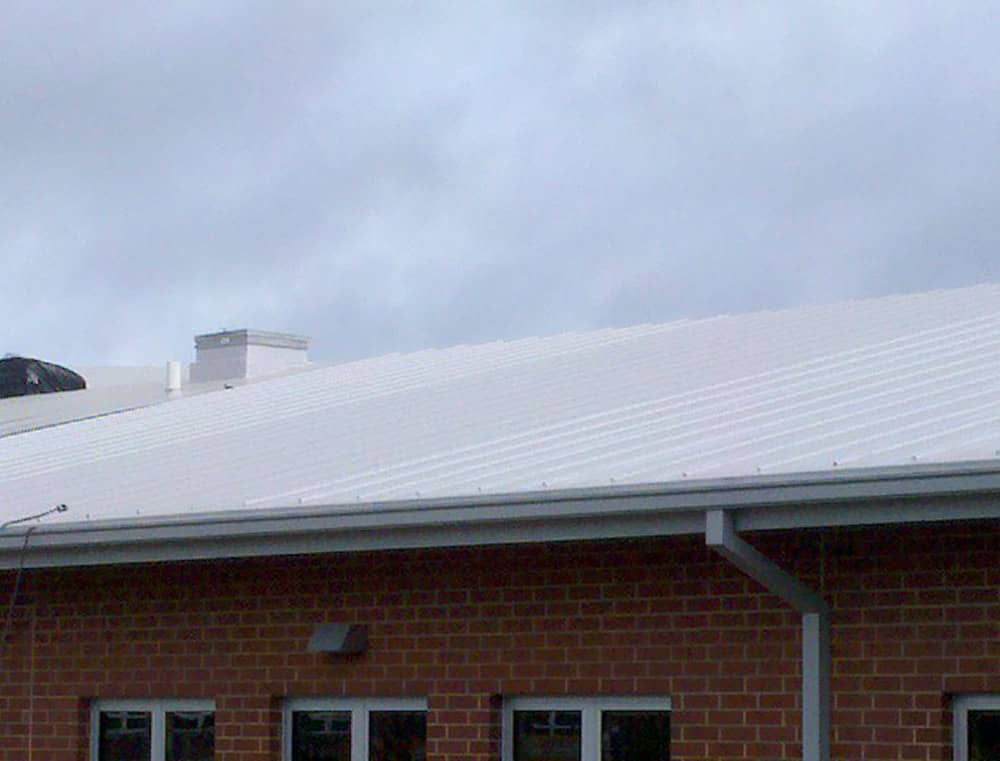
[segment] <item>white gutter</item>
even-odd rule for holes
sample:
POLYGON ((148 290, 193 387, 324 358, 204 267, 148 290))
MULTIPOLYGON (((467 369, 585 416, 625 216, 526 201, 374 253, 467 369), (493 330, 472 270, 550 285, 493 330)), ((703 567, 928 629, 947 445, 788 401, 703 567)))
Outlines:
MULTIPOLYGON (((742 531, 1000 518, 1000 471, 993 461, 952 466, 891 468, 643 485, 528 492, 484 496, 262 509, 241 509, 100 521, 47 523, 35 529, 26 560, 27 567, 79 565, 326 552, 690 534, 703 532, 705 511, 730 510, 736 531, 742 531)), ((16 567, 24 530, 14 527, 0 532, 0 569, 16 567)), ((71 516, 74 505, 67 495, 71 516)))

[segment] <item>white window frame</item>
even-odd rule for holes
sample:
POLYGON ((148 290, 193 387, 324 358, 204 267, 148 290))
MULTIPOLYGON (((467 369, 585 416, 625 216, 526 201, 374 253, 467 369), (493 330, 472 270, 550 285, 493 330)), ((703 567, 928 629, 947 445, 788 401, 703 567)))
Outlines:
POLYGON ((502 730, 502 761, 513 761, 513 740, 514 726, 513 715, 515 711, 579 711, 581 715, 581 761, 600 761, 601 735, 601 714, 605 711, 648 711, 671 712, 671 698, 664 696, 572 697, 563 696, 555 697, 514 696, 504 699, 502 730))
POLYGON ((282 713, 282 758, 286 761, 292 761, 292 713, 302 711, 342 711, 351 713, 351 761, 367 761, 369 757, 369 718, 372 711, 416 711, 427 712, 427 698, 406 698, 292 698, 285 701, 282 713))
POLYGON ((964 695, 956 696, 952 703, 953 719, 953 761, 968 761, 968 715, 970 711, 981 710, 987 710, 1000 711, 1000 694, 981 694, 977 695, 964 695))
POLYGON ((213 700, 187 699, 99 699, 91 703, 91 741, 90 758, 94 761, 99 761, 100 714, 104 712, 129 711, 138 711, 151 713, 151 761, 165 761, 165 717, 167 713, 178 712, 201 711, 215 712, 215 705, 213 700))

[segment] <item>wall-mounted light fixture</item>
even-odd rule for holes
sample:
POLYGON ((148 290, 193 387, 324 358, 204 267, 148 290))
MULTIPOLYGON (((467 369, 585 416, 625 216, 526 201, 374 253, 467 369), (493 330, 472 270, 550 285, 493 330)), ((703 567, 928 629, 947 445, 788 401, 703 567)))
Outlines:
POLYGON ((357 654, 366 651, 368 644, 368 631, 366 626, 353 624, 334 623, 332 624, 320 624, 316 626, 306 648, 308 652, 322 652, 338 654, 357 654))

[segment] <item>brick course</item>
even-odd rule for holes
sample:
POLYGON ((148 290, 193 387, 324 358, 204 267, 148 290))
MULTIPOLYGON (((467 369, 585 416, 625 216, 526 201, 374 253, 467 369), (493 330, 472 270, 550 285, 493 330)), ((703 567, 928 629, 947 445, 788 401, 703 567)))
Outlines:
MULTIPOLYGON (((799 758, 799 618, 793 611, 707 549, 699 536, 660 539, 372 553, 28 571, 0 668, 0 760, 82 761, 87 758, 90 698, 209 697, 217 704, 217 760, 258 761, 279 758, 281 700, 286 696, 427 696, 429 758, 438 761, 499 759, 501 694, 670 695, 674 760, 799 758), (341 657, 304 652, 314 625, 326 621, 360 622, 370 625, 369 652, 341 657)), ((833 625, 833 756, 844 759, 944 761, 950 758, 950 693, 1000 691, 1000 522, 916 527, 774 533, 749 537, 754 544, 823 593, 831 604, 833 625)), ((14 575, 0 576, 0 599, 6 601, 14 575)))

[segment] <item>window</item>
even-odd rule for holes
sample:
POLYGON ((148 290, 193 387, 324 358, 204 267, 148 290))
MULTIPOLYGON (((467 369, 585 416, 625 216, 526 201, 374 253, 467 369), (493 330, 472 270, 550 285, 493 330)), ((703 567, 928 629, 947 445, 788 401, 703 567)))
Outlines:
POLYGON ((956 697, 953 704, 954 726, 954 761, 992 761, 1000 758, 1000 695, 969 695, 956 697))
POLYGON ((668 698, 539 698, 517 697, 506 700, 503 727, 503 761, 670 761, 670 702, 668 698))
POLYGON ((424 761, 426 754, 426 700, 404 698, 400 699, 296 699, 286 702, 283 720, 283 758, 287 761, 424 761))
POLYGON ((212 761, 214 754, 215 729, 214 722, 214 706, 211 701, 189 700, 104 700, 93 703, 91 714, 91 761, 212 761))

